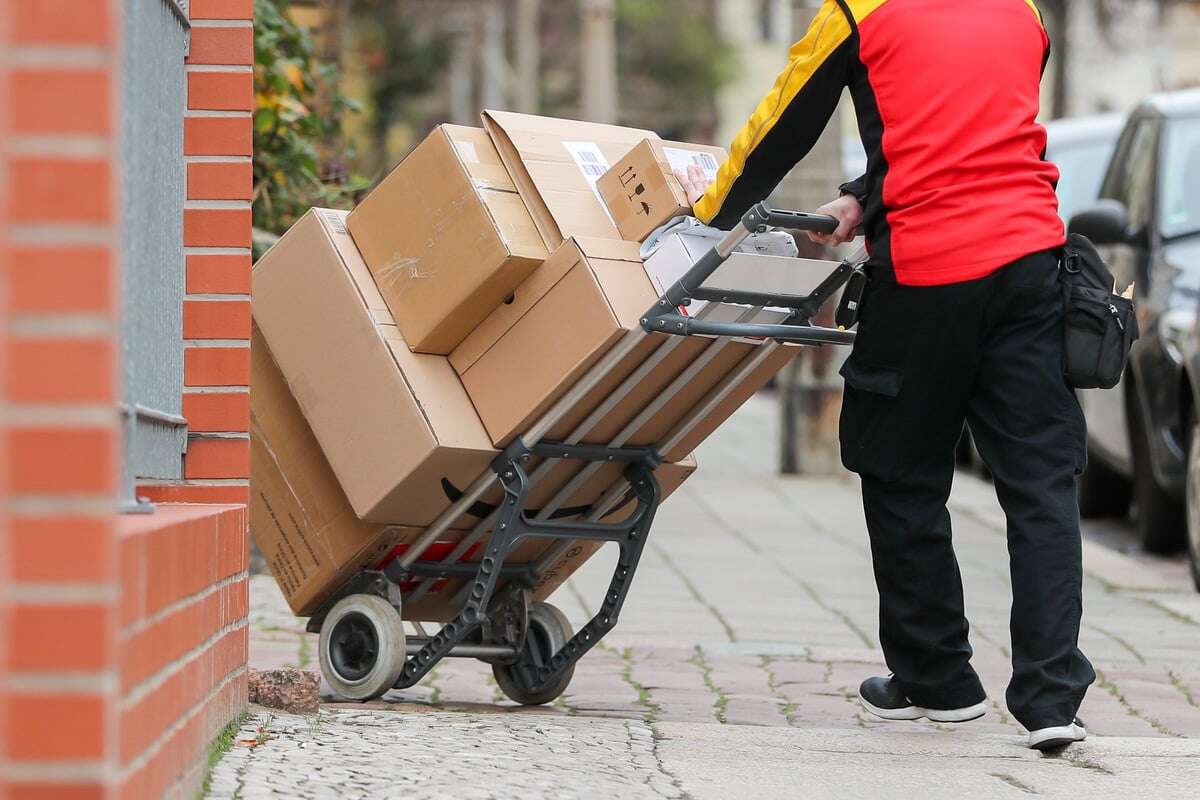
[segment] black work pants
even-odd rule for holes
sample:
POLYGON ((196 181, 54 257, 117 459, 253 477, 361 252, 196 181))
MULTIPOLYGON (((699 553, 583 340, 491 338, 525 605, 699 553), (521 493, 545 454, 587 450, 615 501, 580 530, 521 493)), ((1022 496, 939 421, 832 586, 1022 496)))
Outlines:
POLYGON ((954 473, 956 445, 966 422, 993 477, 1006 518, 1013 598, 1011 621, 1013 675, 1005 698, 1014 717, 1029 729, 1069 724, 1095 675, 1077 645, 1081 611, 1082 565, 1075 478, 1085 465, 1085 426, 1078 402, 1062 376, 1062 310, 1055 252, 1029 255, 980 280, 924 288, 895 284, 888 271, 873 275, 862 306, 857 342, 842 371, 846 384, 841 421, 842 459, 847 468, 859 473, 880 601, 880 640, 888 664, 914 704, 935 708, 958 708, 981 701, 985 692, 971 665, 960 573, 951 542, 951 524, 946 505, 954 473))

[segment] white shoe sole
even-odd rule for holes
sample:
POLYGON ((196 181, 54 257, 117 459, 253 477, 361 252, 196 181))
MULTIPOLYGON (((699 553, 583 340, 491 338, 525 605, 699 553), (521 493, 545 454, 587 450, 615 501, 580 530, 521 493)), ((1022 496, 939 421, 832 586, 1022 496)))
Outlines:
POLYGON ((1046 728, 1030 732, 1029 737, 1028 747, 1037 750, 1050 750, 1060 748, 1076 742, 1085 741, 1087 734, 1086 729, 1073 723, 1068 725, 1046 728))
POLYGON ((893 721, 910 721, 924 718, 935 722, 956 723, 968 722, 983 716, 986 712, 987 708, 986 702, 981 702, 974 705, 958 709, 928 709, 915 706, 909 706, 897 709, 885 709, 875 706, 860 695, 860 703, 868 712, 882 719, 893 721))

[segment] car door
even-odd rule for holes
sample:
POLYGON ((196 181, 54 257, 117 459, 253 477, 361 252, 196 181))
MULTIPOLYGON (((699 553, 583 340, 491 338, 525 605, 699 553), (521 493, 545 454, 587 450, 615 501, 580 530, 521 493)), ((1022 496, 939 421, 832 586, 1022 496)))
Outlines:
MULTIPOLYGON (((1156 116, 1144 116, 1132 119, 1118 146, 1101 190, 1101 198, 1118 200, 1128 209, 1131 231, 1150 232, 1154 218, 1154 204, 1161 122, 1156 116)), ((1111 390, 1089 390, 1080 392, 1080 400, 1087 418, 1090 449, 1105 461, 1127 473, 1130 468, 1131 458, 1127 426, 1126 391, 1123 384, 1111 390)), ((1141 310, 1152 311, 1151 296, 1155 289, 1151 282, 1149 250, 1142 235, 1129 242, 1104 246, 1100 249, 1113 274, 1119 290, 1134 282, 1139 308, 1139 320, 1144 326, 1150 322, 1142 316, 1141 310)))

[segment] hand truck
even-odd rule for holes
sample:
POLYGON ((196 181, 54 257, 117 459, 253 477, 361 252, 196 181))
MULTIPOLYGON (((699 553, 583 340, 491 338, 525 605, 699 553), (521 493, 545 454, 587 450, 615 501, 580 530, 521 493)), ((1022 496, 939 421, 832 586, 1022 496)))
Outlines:
POLYGON ((371 700, 394 688, 411 688, 445 656, 475 658, 491 664, 499 688, 518 704, 535 705, 553 701, 567 689, 577 661, 615 626, 661 499, 655 472, 663 458, 781 343, 845 345, 853 343, 853 332, 813 326, 810 319, 859 269, 853 258, 842 262, 807 296, 735 291, 702 286, 750 234, 775 227, 804 231, 832 232, 839 223, 832 217, 775 210, 760 202, 677 282, 641 318, 641 328, 629 331, 527 431, 500 452, 491 465, 411 546, 379 570, 364 570, 349 581, 309 619, 307 630, 319 633, 319 662, 327 683, 340 698, 371 700), (575 634, 563 613, 548 603, 531 600, 538 578, 578 542, 617 543, 618 562, 598 613, 575 634), (764 338, 656 446, 629 446, 627 440, 735 337, 764 338), (686 336, 714 337, 697 358, 606 445, 584 444, 583 439, 625 395, 647 377, 686 336), (415 621, 417 636, 406 636, 400 608, 425 596, 437 581, 462 580, 460 611, 431 636, 415 621), (651 335, 662 341, 629 376, 561 441, 545 441, 545 435, 651 335), (588 478, 610 461, 626 465, 622 476, 574 521, 555 519, 554 514, 588 478), (504 491, 501 503, 439 560, 428 555, 430 547, 498 482, 504 491), (750 320, 765 306, 791 309, 784 323, 717 322, 679 312, 693 300, 709 301, 709 310, 721 302, 751 307, 737 319, 750 320), (525 510, 530 488, 563 459, 584 462, 578 473, 532 516, 525 510), (523 564, 506 563, 515 546, 529 538, 553 543, 536 561, 523 564), (603 521, 632 501, 637 505, 619 522, 603 521), (478 563, 459 561, 482 541, 484 549, 478 563), (533 456, 543 460, 530 471, 525 466, 533 456))

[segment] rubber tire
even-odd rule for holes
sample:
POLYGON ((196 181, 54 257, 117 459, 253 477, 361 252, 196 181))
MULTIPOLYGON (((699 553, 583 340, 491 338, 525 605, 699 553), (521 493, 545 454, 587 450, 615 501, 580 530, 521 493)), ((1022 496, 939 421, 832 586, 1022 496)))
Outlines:
POLYGON ((518 675, 516 667, 531 660, 530 647, 540 647, 542 660, 546 661, 574 636, 571 624, 559 609, 548 603, 534 602, 528 611, 528 630, 519 663, 511 665, 493 664, 493 674, 498 685, 508 698, 521 705, 530 706, 547 704, 558 698, 567 688, 573 676, 574 664, 562 672, 556 681, 539 691, 532 691, 525 687, 518 675))
POLYGON ((1128 515, 1132 499, 1132 487, 1130 481, 1089 454, 1087 467, 1077 480, 1077 497, 1081 518, 1124 517, 1128 515))
POLYGON ((1158 486, 1151 462, 1148 434, 1141 413, 1135 409, 1130 412, 1130 428, 1133 463, 1133 496, 1137 509, 1136 521, 1138 533, 1144 549, 1148 552, 1158 554, 1170 554, 1178 551, 1185 537, 1186 519, 1182 504, 1174 500, 1158 486))
POLYGON ((334 606, 323 622, 319 639, 319 664, 324 677, 337 696, 349 700, 366 701, 376 699, 394 687, 402 672, 406 657, 405 633, 400 613, 384 599, 376 595, 356 594, 345 597, 334 606), (355 679, 345 677, 338 673, 331 660, 330 647, 332 636, 339 623, 352 614, 362 615, 374 630, 377 647, 376 659, 365 676, 355 679))
POLYGON ((1200 592, 1200 426, 1194 420, 1190 431, 1185 496, 1185 502, 1188 532, 1188 551, 1191 575, 1196 589, 1200 592))

